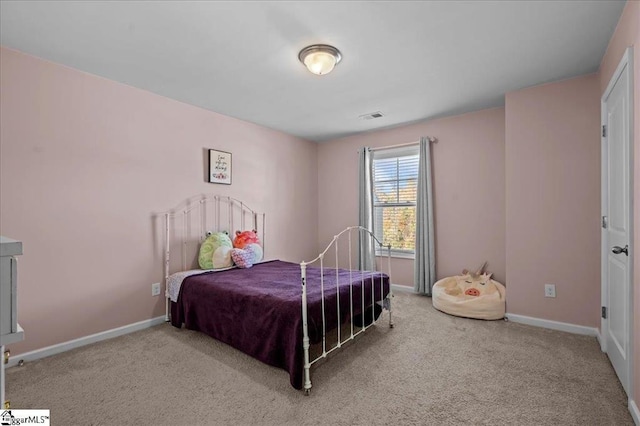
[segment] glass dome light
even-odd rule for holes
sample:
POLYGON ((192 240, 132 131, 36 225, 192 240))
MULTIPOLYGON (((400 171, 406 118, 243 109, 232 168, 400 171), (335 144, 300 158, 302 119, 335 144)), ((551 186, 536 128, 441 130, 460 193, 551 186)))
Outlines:
POLYGON ((298 56, 300 61, 306 66, 308 70, 314 74, 319 75, 327 74, 333 70, 336 64, 340 63, 341 57, 341 53, 334 46, 318 44, 309 46, 301 50, 298 56))

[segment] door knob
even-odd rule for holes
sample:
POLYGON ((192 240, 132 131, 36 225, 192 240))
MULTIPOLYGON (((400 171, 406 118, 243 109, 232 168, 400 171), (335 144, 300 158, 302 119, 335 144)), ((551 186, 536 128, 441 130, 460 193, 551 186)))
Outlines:
POLYGON ((624 249, 618 246, 614 246, 612 249, 612 251, 614 254, 618 254, 623 253, 627 256, 628 256, 628 245, 625 245, 624 249))

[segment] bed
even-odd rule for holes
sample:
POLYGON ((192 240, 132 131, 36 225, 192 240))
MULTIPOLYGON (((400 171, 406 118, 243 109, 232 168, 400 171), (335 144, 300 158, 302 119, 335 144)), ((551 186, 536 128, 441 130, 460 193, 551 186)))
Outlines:
MULTIPOLYGON (((367 230, 358 226, 348 227, 335 236, 323 252, 313 260, 295 263, 275 259, 263 261, 248 269, 235 268, 203 271, 192 267, 195 249, 189 247, 202 242, 204 235, 212 229, 233 231, 250 227, 259 231, 264 249, 265 243, 265 215, 257 213, 238 200, 224 196, 201 196, 165 214, 165 294, 167 298, 167 319, 175 326, 199 331, 230 345, 265 363, 288 371, 291 385, 309 394, 311 387, 311 367, 377 323, 383 317, 388 317, 389 327, 393 327, 391 311, 390 260, 390 247, 386 247, 387 267, 386 273, 380 270, 365 271, 354 267, 354 250, 360 241, 368 238, 382 250, 382 244, 367 230)), ((373 255, 371 264, 376 265, 373 255)))

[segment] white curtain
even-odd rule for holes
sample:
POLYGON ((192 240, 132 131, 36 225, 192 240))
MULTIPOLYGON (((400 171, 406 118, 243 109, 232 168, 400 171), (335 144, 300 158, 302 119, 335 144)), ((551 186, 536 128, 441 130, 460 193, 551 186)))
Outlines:
POLYGON ((433 205, 430 140, 426 137, 422 137, 420 141, 417 192, 415 257, 414 288, 417 293, 431 296, 433 284, 435 283, 435 262, 434 239, 433 205))
MULTIPOLYGON (((372 184, 372 166, 373 162, 370 147, 363 147, 359 152, 359 225, 365 228, 373 233, 373 207, 372 184)), ((372 239, 368 233, 361 231, 359 234, 359 247, 358 266, 360 270, 374 270, 374 247, 372 239)))

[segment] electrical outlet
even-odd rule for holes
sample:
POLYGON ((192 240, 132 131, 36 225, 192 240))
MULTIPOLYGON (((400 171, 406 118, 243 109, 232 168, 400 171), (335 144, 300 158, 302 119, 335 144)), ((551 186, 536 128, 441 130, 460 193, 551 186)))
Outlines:
POLYGON ((545 297, 555 298, 556 296, 556 288, 554 284, 545 284, 544 289, 545 287, 545 297))
POLYGON ((152 296, 159 296, 161 292, 161 290, 160 283, 153 283, 152 286, 152 296))

